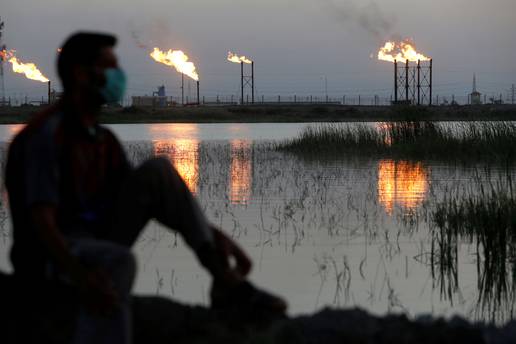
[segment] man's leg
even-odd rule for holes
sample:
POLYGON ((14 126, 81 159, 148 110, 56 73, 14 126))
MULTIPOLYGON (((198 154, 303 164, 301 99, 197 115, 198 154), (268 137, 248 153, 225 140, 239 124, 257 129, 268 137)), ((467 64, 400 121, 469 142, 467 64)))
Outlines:
POLYGON ((84 238, 70 240, 71 252, 78 257, 83 264, 89 268, 100 268, 106 271, 110 278, 117 296, 117 304, 114 310, 106 315, 95 314, 81 306, 78 316, 74 341, 75 344, 91 343, 100 344, 130 344, 132 340, 132 319, 130 308, 130 294, 136 270, 135 259, 127 247, 106 241, 84 238))
POLYGON ((203 245, 214 245, 213 232, 197 202, 176 170, 166 158, 151 158, 134 170, 124 183, 117 202, 109 239, 126 246, 130 247, 135 241, 147 222, 153 218, 157 220, 169 228, 178 231, 193 250, 197 252, 203 245))
POLYGON ((229 238, 220 231, 212 228, 208 223, 198 204, 182 179, 167 159, 163 158, 154 158, 147 161, 133 172, 125 182, 121 191, 114 218, 110 240, 130 247, 134 242, 149 219, 154 218, 169 228, 178 231, 196 254, 202 265, 209 271, 213 278, 212 295, 212 303, 219 307, 231 303, 236 307, 242 307, 267 309, 281 313, 286 310, 286 303, 279 298, 255 288, 248 282, 244 283, 244 279, 250 270, 251 263, 246 254, 229 238), (236 268, 230 267, 229 258, 233 258, 236 262, 236 268), (220 302, 214 302, 214 294, 220 302), (230 295, 241 295, 235 298, 230 295))

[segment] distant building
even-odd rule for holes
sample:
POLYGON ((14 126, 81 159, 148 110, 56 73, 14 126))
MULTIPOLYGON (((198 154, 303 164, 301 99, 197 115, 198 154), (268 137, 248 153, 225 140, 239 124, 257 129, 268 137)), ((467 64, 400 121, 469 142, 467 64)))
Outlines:
POLYGON ((132 106, 153 107, 165 107, 177 105, 166 96, 165 86, 163 85, 158 87, 158 92, 153 92, 152 96, 132 96, 132 106))
POLYGON ((473 88, 471 93, 470 94, 470 104, 474 105, 478 105, 482 104, 481 98, 481 94, 482 93, 478 92, 476 84, 476 76, 474 73, 473 80, 473 88))

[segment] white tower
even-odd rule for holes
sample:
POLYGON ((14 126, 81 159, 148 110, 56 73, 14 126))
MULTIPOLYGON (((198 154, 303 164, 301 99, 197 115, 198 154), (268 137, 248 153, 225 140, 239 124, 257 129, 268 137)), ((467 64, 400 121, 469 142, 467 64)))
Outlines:
POLYGON ((476 76, 474 73, 473 80, 473 86, 472 91, 470 95, 470 101, 472 105, 478 105, 482 104, 481 99, 481 94, 482 93, 478 92, 476 82, 476 76))

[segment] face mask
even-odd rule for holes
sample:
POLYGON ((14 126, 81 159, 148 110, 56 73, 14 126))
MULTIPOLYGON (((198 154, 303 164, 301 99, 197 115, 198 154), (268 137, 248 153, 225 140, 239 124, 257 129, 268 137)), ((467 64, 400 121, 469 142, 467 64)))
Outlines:
POLYGON ((124 72, 119 68, 108 68, 104 70, 104 73, 106 81, 104 86, 99 90, 102 97, 105 103, 115 103, 121 101, 126 89, 126 76, 124 72))

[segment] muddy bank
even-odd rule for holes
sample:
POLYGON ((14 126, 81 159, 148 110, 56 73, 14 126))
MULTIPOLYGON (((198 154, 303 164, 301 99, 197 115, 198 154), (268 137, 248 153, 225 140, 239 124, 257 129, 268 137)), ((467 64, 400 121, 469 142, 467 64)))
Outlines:
MULTIPOLYGON (((340 310, 325 309, 315 314, 291 318, 272 317, 267 314, 242 314, 218 312, 202 307, 187 306, 164 298, 138 296, 133 299, 135 343, 283 343, 323 343, 327 344, 348 343, 437 343, 464 344, 485 343, 491 344, 513 343, 516 338, 516 320, 500 328, 478 324, 472 324, 464 320, 457 318, 446 321, 429 317, 421 317, 414 321, 399 315, 377 317, 359 309, 340 310)), ((16 285, 9 276, 0 274, 0 322, 1 326, 0 339, 2 343, 68 343, 73 332, 75 307, 73 292, 53 286, 46 289, 41 286, 16 285)))

